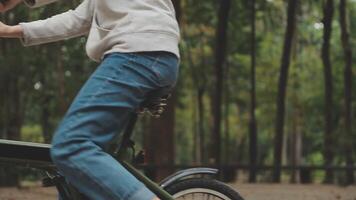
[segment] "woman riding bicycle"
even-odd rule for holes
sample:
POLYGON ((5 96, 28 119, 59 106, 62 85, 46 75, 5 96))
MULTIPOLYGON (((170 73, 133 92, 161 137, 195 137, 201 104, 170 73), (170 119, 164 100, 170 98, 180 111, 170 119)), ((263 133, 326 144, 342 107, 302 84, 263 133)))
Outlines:
MULTIPOLYGON (((178 73, 179 55, 178 43, 180 37, 178 24, 175 18, 175 12, 171 0, 84 0, 77 8, 44 20, 23 23, 13 26, 9 26, 0 22, 0 37, 20 38, 25 46, 47 43, 84 35, 88 35, 86 47, 87 54, 91 59, 101 63, 84 85, 74 100, 61 123, 57 129, 52 141, 51 157, 56 166, 71 184, 88 197, 95 200, 148 200, 159 199, 113 158, 106 152, 110 147, 110 142, 114 140, 125 126, 129 117, 145 99, 148 93, 157 90, 169 90, 175 85, 178 73)), ((0 12, 4 12, 19 4, 22 0, 8 0, 0 5, 0 12)), ((56 1, 54 0, 23 0, 29 7, 37 7, 56 1)))

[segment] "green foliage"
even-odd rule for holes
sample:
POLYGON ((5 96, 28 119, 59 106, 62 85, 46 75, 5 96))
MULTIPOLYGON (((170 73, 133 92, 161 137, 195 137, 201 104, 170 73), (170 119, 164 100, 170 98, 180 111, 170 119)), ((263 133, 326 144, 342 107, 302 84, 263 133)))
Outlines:
POLYGON ((21 140, 24 141, 34 142, 43 143, 44 141, 43 135, 41 134, 42 132, 41 127, 38 125, 34 125, 32 126, 23 126, 21 130, 21 140))

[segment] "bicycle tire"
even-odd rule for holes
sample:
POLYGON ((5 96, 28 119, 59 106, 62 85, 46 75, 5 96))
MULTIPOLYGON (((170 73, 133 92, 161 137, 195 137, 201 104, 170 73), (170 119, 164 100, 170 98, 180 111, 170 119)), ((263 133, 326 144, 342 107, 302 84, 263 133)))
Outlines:
MULTIPOLYGON (((243 200, 239 193, 234 190, 229 186, 219 181, 213 179, 201 178, 194 178, 190 179, 186 179, 179 182, 175 183, 167 188, 166 187, 166 191, 170 193, 175 199, 187 199, 183 196, 190 195, 194 198, 195 197, 191 195, 198 194, 207 195, 217 197, 222 200, 243 200)), ((212 199, 210 197, 201 199, 200 200, 212 199)))

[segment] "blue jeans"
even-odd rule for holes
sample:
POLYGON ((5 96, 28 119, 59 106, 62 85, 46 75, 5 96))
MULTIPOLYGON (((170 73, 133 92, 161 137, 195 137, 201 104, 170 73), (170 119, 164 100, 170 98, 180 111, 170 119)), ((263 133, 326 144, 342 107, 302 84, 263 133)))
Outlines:
POLYGON ((114 53, 107 55, 79 92, 58 128, 52 140, 51 158, 62 175, 82 193, 93 200, 151 200, 155 195, 150 191, 111 156, 107 152, 113 139, 117 138, 126 125, 130 116, 145 99, 148 93, 157 90, 169 90, 175 85, 177 77, 179 60, 175 55, 168 52, 114 53))

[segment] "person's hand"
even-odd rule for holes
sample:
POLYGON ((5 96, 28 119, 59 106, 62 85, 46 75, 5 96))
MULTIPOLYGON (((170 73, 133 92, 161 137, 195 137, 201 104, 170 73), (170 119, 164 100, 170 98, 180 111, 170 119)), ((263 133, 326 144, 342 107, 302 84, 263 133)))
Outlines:
POLYGON ((0 37, 4 37, 7 33, 9 28, 9 26, 5 24, 0 21, 0 37))
POLYGON ((3 0, 5 1, 0 1, 4 3, 0 3, 0 12, 2 13, 7 11, 13 8, 20 3, 21 3, 22 0, 3 0))
POLYGON ((22 27, 18 25, 14 26, 9 26, 1 22, 0 23, 0 37, 14 38, 18 38, 22 37, 23 33, 22 27))

